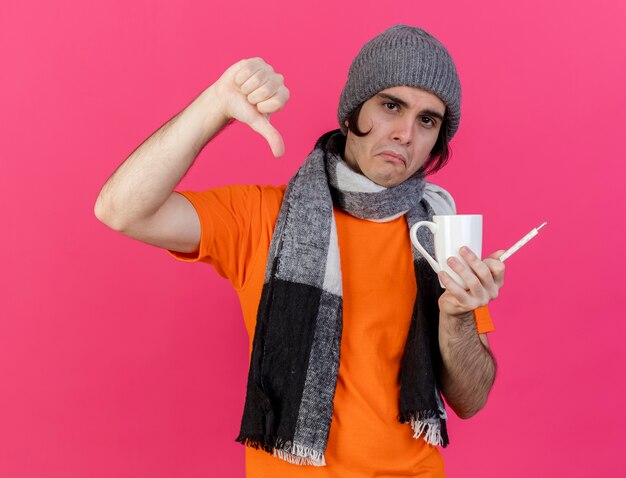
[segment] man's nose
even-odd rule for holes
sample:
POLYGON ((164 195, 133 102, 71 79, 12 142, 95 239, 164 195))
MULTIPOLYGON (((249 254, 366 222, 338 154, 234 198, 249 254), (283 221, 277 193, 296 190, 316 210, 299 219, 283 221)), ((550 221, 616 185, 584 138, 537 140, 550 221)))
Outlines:
POLYGON ((402 144, 409 144, 412 140, 414 125, 414 118, 404 117, 406 118, 399 118, 394 126, 393 135, 393 140, 402 144))

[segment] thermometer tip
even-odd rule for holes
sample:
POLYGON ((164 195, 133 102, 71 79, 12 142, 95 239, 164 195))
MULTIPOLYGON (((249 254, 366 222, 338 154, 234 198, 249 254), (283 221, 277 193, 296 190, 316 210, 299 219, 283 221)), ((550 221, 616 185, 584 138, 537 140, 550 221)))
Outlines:
POLYGON ((547 222, 544 222, 544 223, 540 225, 537 229, 538 230, 542 228, 543 226, 547 224, 547 222))

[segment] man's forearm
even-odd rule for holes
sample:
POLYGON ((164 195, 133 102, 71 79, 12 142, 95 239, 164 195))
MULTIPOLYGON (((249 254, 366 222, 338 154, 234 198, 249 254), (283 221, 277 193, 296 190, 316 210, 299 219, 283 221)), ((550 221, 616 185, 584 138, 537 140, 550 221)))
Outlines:
POLYGON ((144 219, 155 213, 166 200, 191 166, 199 153, 209 140, 228 124, 228 120, 214 94, 213 87, 209 87, 184 109, 155 132, 136 149, 118 168, 105 184, 98 197, 95 209, 96 216, 111 227, 120 230, 127 224, 144 219))
POLYGON ((488 394, 494 382, 496 371, 496 363, 491 351, 481 341, 476 329, 473 313, 464 319, 452 318, 440 313, 439 336, 440 346, 442 357, 442 390, 447 402, 461 418, 469 418, 480 410, 486 402, 488 394))

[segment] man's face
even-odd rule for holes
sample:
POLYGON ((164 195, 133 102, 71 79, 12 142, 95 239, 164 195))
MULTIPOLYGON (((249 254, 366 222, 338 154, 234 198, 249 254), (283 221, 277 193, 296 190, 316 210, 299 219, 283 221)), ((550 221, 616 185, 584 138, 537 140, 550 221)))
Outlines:
POLYGON ((363 104, 359 117, 358 130, 370 133, 360 138, 348 130, 344 158, 348 165, 355 171, 364 175, 374 182, 385 187, 392 187, 401 183, 413 175, 426 161, 437 140, 445 111, 445 105, 437 96, 424 90, 408 86, 395 86, 381 91, 363 104))

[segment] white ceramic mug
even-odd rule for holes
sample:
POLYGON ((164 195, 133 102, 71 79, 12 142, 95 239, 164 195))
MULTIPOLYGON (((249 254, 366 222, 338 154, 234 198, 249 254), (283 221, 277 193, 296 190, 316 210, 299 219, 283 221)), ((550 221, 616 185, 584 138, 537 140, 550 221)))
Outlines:
MULTIPOLYGON (((462 263, 469 267, 460 254, 460 248, 467 245, 478 257, 482 257, 482 215, 433 215, 433 222, 427 221, 419 221, 410 228, 410 238, 414 246, 427 260, 436 273, 444 270, 462 287, 467 290, 468 288, 463 279, 447 265, 447 259, 452 256, 456 257, 462 263), (434 245, 436 260, 431 257, 417 239, 417 230, 423 226, 427 227, 434 234, 434 245)), ((441 287, 445 288, 441 281, 440 282, 441 287)))

